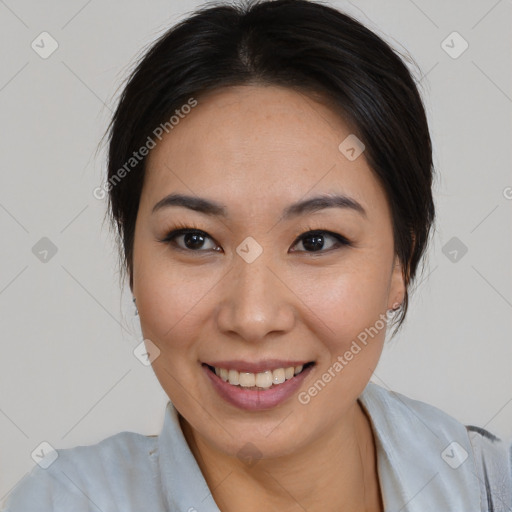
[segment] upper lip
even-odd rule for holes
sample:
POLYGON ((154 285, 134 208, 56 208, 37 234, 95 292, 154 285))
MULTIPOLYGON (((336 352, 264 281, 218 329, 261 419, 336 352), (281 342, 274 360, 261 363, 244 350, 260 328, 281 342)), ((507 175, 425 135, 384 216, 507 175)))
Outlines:
POLYGON ((269 359, 264 360, 250 362, 242 360, 227 360, 211 362, 203 362, 210 366, 230 370, 231 368, 240 372, 257 373, 263 372, 267 370, 274 370, 280 368, 303 366, 312 361, 310 360, 291 360, 269 359))

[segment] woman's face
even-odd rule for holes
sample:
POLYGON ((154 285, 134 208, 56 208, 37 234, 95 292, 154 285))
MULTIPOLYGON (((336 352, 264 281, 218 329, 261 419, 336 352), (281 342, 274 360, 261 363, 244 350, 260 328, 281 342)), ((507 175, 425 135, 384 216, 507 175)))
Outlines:
POLYGON ((297 92, 282 87, 244 86, 220 89, 198 99, 198 105, 173 128, 149 154, 135 231, 133 270, 133 292, 136 297, 143 335, 161 350, 152 366, 166 394, 202 440, 225 454, 240 455, 251 446, 262 458, 283 455, 317 441, 356 407, 356 400, 369 380, 382 352, 387 310, 403 300, 404 290, 401 267, 395 259, 390 212, 384 192, 365 160, 364 151, 358 158, 349 127, 330 109, 297 92), (332 204, 308 203, 312 198, 342 197, 332 204), (188 202, 170 201, 159 203, 170 194, 189 197, 188 202), (191 233, 167 238, 171 231, 186 227, 191 233))

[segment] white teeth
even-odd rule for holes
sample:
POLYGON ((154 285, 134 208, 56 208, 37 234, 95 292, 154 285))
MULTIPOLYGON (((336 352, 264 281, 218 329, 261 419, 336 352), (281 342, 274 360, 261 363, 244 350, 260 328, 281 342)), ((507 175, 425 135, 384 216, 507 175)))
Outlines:
POLYGON ((286 378, 285 377, 285 370, 282 368, 278 368, 280 369, 273 370, 273 384, 280 384, 284 382, 285 382, 286 378))
POLYGON ((268 389, 274 385, 279 385, 301 373, 303 369, 303 365, 292 367, 280 368, 273 370, 268 370, 259 373, 239 372, 234 369, 214 368, 216 375, 220 377, 223 381, 235 386, 240 386, 246 388, 251 388, 255 387, 263 389, 268 389))
POLYGON ((255 386, 256 379, 254 373, 239 372, 239 385, 242 387, 251 387, 255 386))
POLYGON ((239 385, 239 372, 236 370, 231 369, 228 373, 228 379, 230 384, 233 385, 239 385))
POLYGON ((268 370, 264 372, 256 374, 256 386, 262 388, 270 388, 272 385, 272 372, 268 370))

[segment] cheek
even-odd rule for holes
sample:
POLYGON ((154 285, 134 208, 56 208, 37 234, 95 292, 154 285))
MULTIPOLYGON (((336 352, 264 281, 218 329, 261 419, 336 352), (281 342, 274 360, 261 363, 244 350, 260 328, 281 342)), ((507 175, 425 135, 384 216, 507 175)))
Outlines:
POLYGON ((150 339, 154 338, 162 350, 170 348, 177 350, 193 344, 194 332, 197 328, 198 322, 196 306, 206 294, 208 290, 185 281, 180 282, 174 279, 168 283, 161 275, 157 283, 148 283, 144 285, 144 291, 140 293, 142 305, 139 309, 139 315, 144 336, 150 339))
POLYGON ((191 396, 196 397, 192 402, 192 406, 200 397, 197 381, 197 367, 195 363, 199 360, 199 346, 197 342, 201 337, 201 327, 204 321, 204 307, 208 300, 208 292, 214 292, 212 279, 200 272, 189 269, 185 271, 177 266, 169 266, 169 262, 148 254, 146 259, 139 259, 139 275, 137 283, 137 303, 141 327, 144 338, 152 341, 160 351, 159 355, 152 363, 153 370, 162 387, 176 406, 183 411, 191 408, 191 396))
MULTIPOLYGON (((323 348, 323 356, 319 361, 317 378, 329 383, 322 392, 324 384, 318 383, 309 396, 314 397, 319 411, 340 399, 339 397, 354 398, 363 390, 377 365, 383 349, 387 323, 386 311, 389 274, 386 270, 386 262, 382 258, 370 257, 354 254, 352 258, 347 258, 342 267, 338 267, 327 273, 312 273, 301 280, 305 302, 314 314, 309 315, 317 335, 321 337, 323 348)), ((340 407, 345 403, 342 399, 340 407)))
POLYGON ((213 273, 206 266, 186 267, 172 262, 171 258, 164 251, 148 249, 139 253, 138 267, 134 277, 140 321, 144 337, 154 340, 162 351, 184 349, 193 344, 194 338, 194 332, 198 330, 201 324, 200 313, 201 309, 208 300, 208 296, 215 293, 213 273))
POLYGON ((379 362, 385 339, 387 320, 385 313, 385 300, 386 282, 378 273, 367 270, 364 275, 355 270, 351 272, 341 273, 324 283, 317 281, 318 290, 317 294, 310 293, 308 306, 318 315, 309 315, 315 323, 316 334, 321 336, 323 351, 315 378, 298 398, 301 404, 309 404, 311 414, 321 416, 326 414, 334 420, 343 408, 356 399, 366 386, 379 362), (322 293, 320 285, 327 285, 328 292, 322 293))
POLYGON ((336 345, 348 338, 356 337, 362 330, 373 325, 386 310, 390 274, 382 261, 355 254, 344 262, 343 266, 337 266, 328 271, 324 270, 320 272, 314 269, 302 273, 301 278, 298 282, 298 293, 318 319, 318 323, 323 323, 325 333, 330 345, 336 345))

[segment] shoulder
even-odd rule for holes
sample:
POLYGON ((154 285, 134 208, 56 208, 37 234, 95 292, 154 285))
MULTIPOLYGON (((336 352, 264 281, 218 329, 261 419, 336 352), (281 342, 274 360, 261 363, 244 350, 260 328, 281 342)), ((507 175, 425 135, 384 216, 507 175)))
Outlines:
POLYGON ((499 438, 486 430, 482 428, 471 425, 466 426, 475 457, 475 464, 479 478, 482 495, 486 496, 487 502, 490 510, 512 510, 512 439, 505 440, 499 438))
POLYGON ((411 398, 398 392, 386 389, 373 382, 369 382, 367 387, 361 397, 365 403, 371 403, 374 410, 387 413, 394 419, 399 418, 405 422, 415 423, 419 422, 424 424, 425 427, 434 429, 436 433, 443 432, 450 436, 454 430, 465 433, 471 437, 477 435, 491 442, 500 442, 499 438, 488 431, 482 428, 470 425, 466 426, 449 414, 435 406, 419 400, 411 398))
POLYGON ((388 443, 407 445, 409 453, 415 452, 425 463, 448 472, 444 478, 450 478, 457 474, 466 476, 465 487, 472 479, 479 488, 482 504, 487 510, 495 512, 510 512, 512 504, 512 439, 504 440, 483 428, 471 425, 465 425, 437 407, 384 388, 371 381, 361 397, 364 405, 373 413, 372 419, 386 437, 388 443))
POLYGON ((45 454, 37 465, 16 486, 6 501, 4 512, 60 511, 84 512, 98 508, 104 511, 117 510, 114 505, 119 504, 119 496, 128 495, 133 499, 141 483, 141 473, 149 479, 156 466, 157 437, 128 432, 122 432, 106 438, 97 444, 57 450, 45 454))
POLYGON ((463 434, 466 440, 467 434, 465 426, 453 417, 442 410, 430 404, 407 396, 395 391, 387 389, 373 382, 369 382, 361 397, 364 403, 369 405, 375 414, 375 419, 383 423, 394 424, 404 432, 418 433, 417 428, 435 433, 435 437, 453 437, 454 433, 463 434))
MULTIPOLYGON (((437 429, 444 430, 448 434, 455 425, 459 429, 464 428, 468 436, 476 473, 480 486, 481 494, 487 502, 490 511, 512 511, 512 439, 502 439, 482 427, 471 425, 465 425, 443 411, 434 406, 402 396, 401 399, 423 417, 424 420, 429 420, 437 429)), ((450 456, 453 452, 445 452, 445 458, 450 456)))

